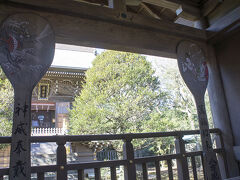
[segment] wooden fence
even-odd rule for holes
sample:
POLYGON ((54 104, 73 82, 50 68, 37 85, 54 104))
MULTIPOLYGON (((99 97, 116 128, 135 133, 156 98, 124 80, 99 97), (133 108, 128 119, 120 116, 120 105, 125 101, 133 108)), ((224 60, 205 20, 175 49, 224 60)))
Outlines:
MULTIPOLYGON (((129 134, 105 135, 94 135, 66 136, 35 136, 31 137, 31 142, 56 142, 58 146, 57 149, 57 161, 56 165, 40 166, 35 166, 31 167, 31 173, 37 173, 37 180, 43 180, 46 172, 57 172, 57 180, 67 180, 67 172, 73 170, 77 170, 78 174, 78 180, 84 180, 84 169, 94 169, 95 180, 101 180, 101 168, 106 167, 110 168, 111 180, 117 180, 117 174, 116 167, 120 166, 124 166, 124 180, 136 180, 136 165, 139 164, 142 166, 142 180, 148 180, 148 170, 147 163, 154 163, 156 171, 156 179, 161 180, 160 161, 166 161, 168 169, 168 176, 170 180, 174 179, 173 178, 172 160, 177 160, 177 165, 178 179, 182 180, 186 180, 190 179, 190 175, 189 171, 190 167, 193 174, 194 180, 198 180, 195 157, 198 156, 202 157, 202 151, 190 152, 186 152, 184 139, 182 139, 184 135, 195 135, 199 134, 199 130, 193 130, 189 131, 181 131, 165 132, 151 133, 129 134), (124 140, 123 151, 123 160, 98 161, 72 164, 67 163, 65 143, 68 142, 95 141, 101 141, 104 140, 124 140), (135 158, 134 155, 134 149, 132 143, 132 139, 153 138, 158 138, 161 137, 175 137, 175 152, 177 153, 164 155, 147 157, 135 158), (191 167, 187 164, 190 157, 191 167)), ((216 134, 218 147, 214 149, 218 156, 219 163, 225 164, 225 155, 220 129, 211 129, 210 132, 216 134)), ((9 143, 11 142, 11 137, 0 137, 0 144, 9 143)), ((4 175, 8 175, 9 169, 5 168, 0 170, 0 180, 2 180, 4 175)), ((221 171, 227 172, 227 168, 224 167, 221 171)))

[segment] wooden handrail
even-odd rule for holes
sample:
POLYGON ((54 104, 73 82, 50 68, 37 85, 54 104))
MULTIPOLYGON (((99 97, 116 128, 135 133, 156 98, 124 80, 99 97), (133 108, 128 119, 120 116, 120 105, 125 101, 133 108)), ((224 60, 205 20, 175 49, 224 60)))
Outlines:
MULTIPOLYGON (((119 134, 113 134, 93 135, 75 135, 55 136, 32 136, 31 138, 31 142, 55 142, 62 141, 71 142, 86 141, 90 141, 109 140, 113 140, 132 139, 137 139, 159 137, 174 137, 188 135, 192 135, 199 134, 199 130, 191 130, 187 131, 178 131, 164 132, 144 133, 139 133, 119 134)), ((5 137, 0 137, 0 144, 10 143, 11 141, 11 137, 7 136, 5 137)), ((220 129, 214 128, 216 129, 210 129, 210 133, 216 133, 220 135, 221 133, 220 129)))
MULTIPOLYGON (((177 167, 179 179, 183 179, 185 180, 189 179, 189 172, 182 169, 184 168, 188 168, 187 158, 191 158, 192 168, 195 177, 197 176, 196 171, 196 166, 195 157, 199 155, 202 159, 203 151, 186 152, 184 142, 181 138, 185 135, 194 135, 199 134, 199 130, 192 130, 188 131, 180 131, 166 132, 146 133, 125 134, 121 134, 109 135, 111 134, 98 135, 58 136, 31 136, 31 142, 56 142, 58 146, 57 151, 57 165, 39 166, 35 166, 31 167, 31 173, 37 173, 38 180, 44 179, 44 172, 57 172, 57 180, 63 180, 67 179, 67 171, 72 170, 77 170, 79 179, 83 179, 84 173, 84 169, 94 169, 95 179, 101 179, 100 175, 100 169, 104 167, 109 167, 111 171, 111 179, 116 179, 116 166, 124 166, 125 176, 125 180, 136 180, 136 172, 135 165, 138 164, 142 165, 143 169, 143 180, 147 179, 148 170, 147 163, 151 162, 155 163, 156 167, 159 167, 159 161, 166 161, 168 165, 168 171, 170 179, 173 177, 173 172, 171 164, 172 160, 178 160, 178 167, 177 167), (91 162, 73 163, 69 164, 66 160, 66 150, 65 146, 64 146, 66 142, 89 141, 98 141, 100 140, 121 140, 125 141, 123 150, 124 154, 124 158, 121 160, 97 161, 91 162), (175 137, 177 143, 175 147, 176 149, 176 153, 157 156, 143 157, 139 158, 135 158, 133 148, 131 142, 133 139, 148 138, 152 138, 155 137, 175 137)), ((11 137, 0 137, 0 144, 9 143, 9 145, 11 141, 11 137)), ((9 168, 0 169, 0 180, 4 175, 8 175, 9 171, 9 168)), ((224 154, 223 146, 219 148, 213 150, 220 155, 224 154)), ((216 134, 221 137, 221 133, 219 129, 211 129, 210 132, 216 134)), ((156 176, 157 180, 161 179, 160 169, 156 169, 156 176)))

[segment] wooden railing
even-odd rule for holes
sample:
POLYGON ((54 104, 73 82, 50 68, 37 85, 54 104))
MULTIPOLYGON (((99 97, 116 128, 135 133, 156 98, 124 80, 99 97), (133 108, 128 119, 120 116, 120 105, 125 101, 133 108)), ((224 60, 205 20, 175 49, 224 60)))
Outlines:
MULTIPOLYGON (((40 166, 35 166, 31 167, 31 173, 37 173, 37 180, 44 180, 44 173, 49 172, 57 172, 57 180, 67 180, 67 173, 71 170, 77 170, 79 180, 84 180, 84 169, 94 169, 95 180, 101 180, 101 168, 106 167, 110 168, 111 180, 117 180, 117 174, 116 167, 120 166, 124 166, 124 180, 136 180, 136 165, 139 164, 142 166, 142 179, 147 180, 148 178, 148 170, 147 163, 151 162, 155 164, 156 173, 156 179, 161 180, 160 161, 166 161, 168 169, 168 176, 170 180, 172 180, 174 175, 173 174, 172 161, 176 159, 177 163, 178 180, 186 180, 190 179, 190 175, 189 171, 190 167, 193 174, 194 180, 198 180, 195 157, 198 156, 202 158, 202 151, 190 152, 186 152, 185 148, 185 144, 182 138, 185 135, 195 135, 199 134, 199 130, 194 130, 190 131, 183 131, 165 132, 151 133, 129 134, 107 135, 92 135, 70 136, 61 136, 31 137, 31 142, 56 142, 58 146, 56 154, 57 158, 57 162, 56 165, 40 166), (99 161, 71 164, 67 163, 65 143, 67 142, 96 141, 101 141, 104 140, 124 140, 123 151, 123 160, 99 161), (175 149, 176 153, 164 155, 147 157, 135 158, 134 155, 134 149, 131 141, 134 139, 151 138, 157 138, 160 137, 175 137, 175 149), (187 164, 190 157, 191 167, 187 164)), ((217 135, 218 148, 214 149, 218 156, 219 163, 224 165, 225 159, 225 155, 220 130, 216 129, 211 129, 210 132, 217 135)), ((0 169, 0 180, 3 179, 3 175, 8 175, 10 169, 6 168, 4 169, 0 169)), ((11 142, 11 137, 0 137, 0 144, 9 143, 11 142)), ((225 167, 221 166, 221 171, 223 172, 227 171, 225 167)))
POLYGON ((32 128, 31 135, 34 136, 47 136, 62 135, 66 135, 66 129, 64 128, 32 128))

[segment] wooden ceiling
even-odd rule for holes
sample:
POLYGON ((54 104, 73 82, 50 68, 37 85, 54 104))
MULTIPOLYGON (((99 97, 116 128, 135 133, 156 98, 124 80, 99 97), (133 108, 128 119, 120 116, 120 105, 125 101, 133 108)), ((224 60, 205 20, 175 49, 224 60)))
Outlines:
MULTIPOLYGON (((127 12, 135 13, 141 15, 146 16, 164 21, 177 23, 182 24, 189 26, 194 26, 194 21, 201 19, 202 17, 206 17, 216 9, 224 0, 118 0, 126 3, 126 8, 127 12)), ((111 7, 111 2, 115 0, 74 0, 79 2, 83 2, 100 6, 111 7)))

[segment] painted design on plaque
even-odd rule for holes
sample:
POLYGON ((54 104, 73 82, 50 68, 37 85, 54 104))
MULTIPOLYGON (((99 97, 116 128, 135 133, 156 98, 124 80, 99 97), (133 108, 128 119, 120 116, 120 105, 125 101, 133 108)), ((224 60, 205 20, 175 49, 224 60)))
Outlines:
POLYGON ((35 63, 31 62, 27 62, 27 59, 36 59, 38 62, 37 54, 36 50, 42 46, 44 46, 43 45, 40 40, 45 37, 49 35, 49 31, 50 27, 49 25, 46 25, 44 29, 42 31, 37 37, 33 34, 30 34, 30 31, 28 27, 29 26, 29 22, 25 21, 24 22, 20 22, 16 20, 9 20, 5 25, 4 23, 2 29, 1 27, 0 38, 0 51, 7 57, 7 61, 5 62, 0 62, 3 67, 9 71, 10 75, 12 75, 21 70, 23 66, 28 65, 29 67, 29 71, 38 73, 39 72, 43 69, 43 65, 35 65, 35 63), (37 42, 38 44, 38 48, 33 47, 37 42))
POLYGON ((196 45, 192 44, 189 48, 188 52, 185 53, 185 57, 181 57, 182 61, 181 63, 183 72, 186 73, 184 72, 190 71, 194 76, 196 80, 201 81, 207 81, 208 79, 208 71, 207 64, 203 57, 202 58, 200 63, 199 66, 196 67, 194 62, 192 60, 194 57, 202 53, 201 50, 197 51, 198 52, 191 51, 191 47, 192 49, 196 45))
POLYGON ((4 64, 2 63, 1 65, 6 67, 6 69, 8 69, 13 73, 14 70, 20 70, 20 68, 19 64, 23 62, 27 54, 34 54, 33 49, 34 48, 24 48, 22 44, 26 41, 30 41, 31 40, 31 36, 26 26, 30 23, 26 22, 17 22, 12 20, 7 23, 7 25, 4 25, 1 31, 1 33, 2 37, 0 39, 1 43, 1 47, 3 51, 7 56, 7 58, 8 62, 4 64))

